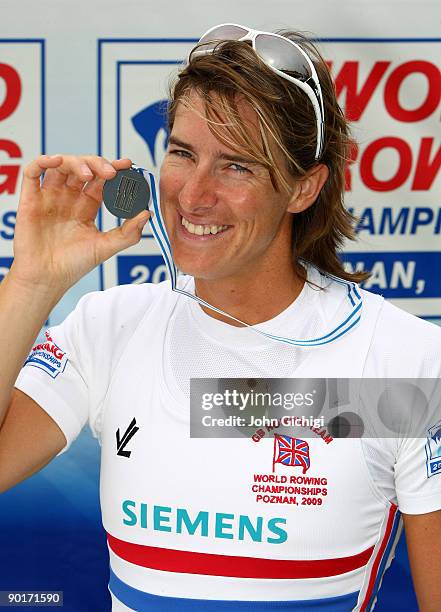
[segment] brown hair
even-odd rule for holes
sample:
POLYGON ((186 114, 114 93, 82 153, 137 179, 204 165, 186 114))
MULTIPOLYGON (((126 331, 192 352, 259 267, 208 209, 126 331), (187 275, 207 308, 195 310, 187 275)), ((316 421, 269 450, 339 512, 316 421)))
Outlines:
POLYGON ((298 43, 308 54, 315 66, 321 86, 325 112, 325 128, 323 149, 320 160, 315 160, 317 127, 314 109, 307 95, 298 87, 274 73, 257 55, 247 42, 233 41, 220 41, 211 53, 203 54, 197 53, 204 45, 196 46, 191 53, 188 63, 179 74, 176 82, 171 86, 168 113, 169 128, 172 129, 178 102, 191 107, 190 94, 195 91, 203 98, 209 128, 219 141, 234 150, 245 154, 267 168, 275 190, 290 188, 271 153, 270 140, 274 140, 285 158, 288 172, 295 178, 300 178, 317 163, 327 164, 329 176, 316 201, 306 211, 293 215, 293 245, 296 257, 312 263, 321 270, 351 281, 359 282, 370 276, 365 272, 348 273, 336 252, 346 239, 354 239, 354 218, 344 206, 344 171, 352 143, 347 122, 337 100, 331 75, 323 58, 312 42, 301 33, 281 30, 278 33, 298 43), (259 129, 256 136, 247 126, 238 110, 238 98, 248 102, 256 112, 259 129))

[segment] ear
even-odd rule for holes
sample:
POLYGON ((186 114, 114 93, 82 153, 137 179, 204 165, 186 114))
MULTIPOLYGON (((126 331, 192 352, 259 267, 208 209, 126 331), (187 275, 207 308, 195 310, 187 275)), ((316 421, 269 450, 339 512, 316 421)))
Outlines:
POLYGON ((304 211, 314 203, 319 195, 319 194, 329 175, 329 168, 324 164, 318 164, 308 171, 305 177, 303 177, 295 182, 294 189, 288 204, 287 210, 288 212, 297 213, 304 211))

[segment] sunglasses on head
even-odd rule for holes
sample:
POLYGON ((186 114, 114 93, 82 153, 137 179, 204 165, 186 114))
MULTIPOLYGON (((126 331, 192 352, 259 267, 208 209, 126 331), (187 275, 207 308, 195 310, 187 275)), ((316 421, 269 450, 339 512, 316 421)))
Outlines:
POLYGON ((315 159, 319 159, 322 153, 324 137, 324 108, 321 88, 317 73, 311 60, 303 49, 294 41, 277 34, 255 30, 236 24, 221 24, 210 29, 201 37, 198 44, 204 46, 194 51, 194 55, 211 53, 219 42, 227 40, 251 41, 252 47, 261 60, 276 74, 294 84, 304 91, 312 103, 316 117, 317 129, 317 137, 315 159))

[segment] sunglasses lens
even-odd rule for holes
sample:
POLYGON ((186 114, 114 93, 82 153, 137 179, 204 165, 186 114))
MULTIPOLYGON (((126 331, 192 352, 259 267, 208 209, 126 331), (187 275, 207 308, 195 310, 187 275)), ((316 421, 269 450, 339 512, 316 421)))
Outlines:
POLYGON ((248 33, 248 29, 232 24, 228 24, 214 28, 206 33, 202 37, 199 41, 199 44, 203 43, 205 45, 205 49, 209 48, 214 47, 217 42, 224 40, 238 40, 243 37, 248 33))
POLYGON ((255 44, 255 49, 259 56, 269 65, 284 72, 288 72, 297 79, 305 81, 312 76, 310 67, 306 59, 303 55, 289 40, 266 34, 260 34, 256 37, 255 44))

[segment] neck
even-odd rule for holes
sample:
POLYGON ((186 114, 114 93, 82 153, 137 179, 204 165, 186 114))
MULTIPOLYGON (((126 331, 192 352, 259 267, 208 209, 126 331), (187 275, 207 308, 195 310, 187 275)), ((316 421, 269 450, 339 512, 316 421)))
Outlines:
MULTIPOLYGON (((202 299, 249 325, 255 325, 274 318, 289 306, 298 296, 303 288, 304 282, 301 267, 289 261, 285 265, 282 271, 279 263, 278 270, 272 270, 265 274, 261 269, 253 275, 248 269, 247 275, 230 277, 219 279, 195 279, 195 285, 196 295, 202 299)), ((239 323, 206 307, 201 307, 209 316, 235 326, 241 326, 239 323)))

